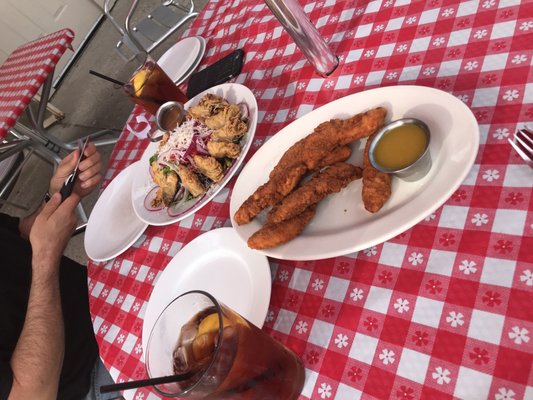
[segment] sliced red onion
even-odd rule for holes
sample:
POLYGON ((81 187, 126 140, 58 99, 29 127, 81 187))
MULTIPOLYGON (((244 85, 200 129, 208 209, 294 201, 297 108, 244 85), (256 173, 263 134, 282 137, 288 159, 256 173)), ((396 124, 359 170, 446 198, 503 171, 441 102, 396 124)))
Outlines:
POLYGON ((173 203, 178 201, 181 200, 186 190, 184 186, 180 185, 180 187, 176 193, 173 200, 173 203))
POLYGON ((203 132, 199 131, 198 134, 202 139, 208 139, 211 135, 213 131, 211 129, 207 129, 203 132))
POLYGON ((201 137, 196 137, 196 149, 200 154, 204 154, 205 155, 209 154, 206 143, 204 141, 201 137))
POLYGON ((194 161, 191 155, 187 155, 185 158, 186 163, 195 169, 196 169, 194 161))
POLYGON ((177 217, 178 216, 184 212, 184 210, 180 210, 180 207, 186 202, 189 195, 189 193, 187 189, 182 186, 178 192, 179 194, 181 191, 181 197, 177 202, 172 204, 171 206, 167 208, 167 212, 169 216, 173 217, 177 217))
POLYGON ((164 206, 162 203, 160 206, 154 207, 151 202, 155 199, 157 191, 160 187, 156 186, 149 191, 144 200, 144 207, 149 211, 158 211, 164 208, 164 206))
POLYGON ((241 118, 243 119, 247 119, 249 115, 249 109, 247 104, 243 102, 242 102, 238 104, 241 114, 241 118))

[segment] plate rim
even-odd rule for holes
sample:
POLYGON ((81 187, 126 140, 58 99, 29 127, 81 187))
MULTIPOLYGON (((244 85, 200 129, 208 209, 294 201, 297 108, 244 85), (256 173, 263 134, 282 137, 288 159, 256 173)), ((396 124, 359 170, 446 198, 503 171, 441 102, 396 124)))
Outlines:
POLYGON ((201 36, 189 36, 180 40, 173 45, 158 58, 157 62, 164 70, 164 64, 173 61, 169 58, 171 52, 175 50, 176 46, 182 45, 184 41, 195 40, 197 41, 200 47, 194 59, 189 66, 182 74, 177 77, 170 77, 173 82, 177 85, 179 85, 185 81, 194 71, 198 66, 203 58, 205 54, 206 46, 206 40, 201 36))
MULTIPOLYGON (((255 110, 253 123, 249 128, 245 145, 242 149, 240 154, 235 163, 231 166, 232 171, 225 175, 218 188, 208 195, 206 200, 199 199, 188 211, 183 213, 176 217, 171 217, 167 220, 162 222, 156 222, 152 221, 140 214, 134 199, 137 188, 135 177, 132 183, 131 194, 131 200, 136 217, 153 226, 166 226, 186 219, 209 203, 227 186, 231 179, 237 175, 251 147, 256 132, 259 115, 257 100, 251 90, 242 84, 236 83, 225 83, 205 90, 192 98, 184 105, 186 110, 192 104, 206 94, 218 90, 224 90, 231 91, 234 87, 239 87, 246 91, 252 100, 253 98, 253 104, 248 104, 249 109, 251 108, 255 110)), ((142 161, 148 152, 153 152, 153 148, 159 144, 151 141, 142 154, 140 161, 142 161)))
POLYGON ((200 42, 200 49, 196 58, 189 68, 182 76, 175 80, 173 80, 177 86, 183 83, 193 74, 200 64, 204 57, 206 48, 206 39, 200 36, 197 36, 200 42))
MULTIPOLYGON (((429 87, 417 85, 398 85, 375 88, 351 94, 325 104, 296 119, 284 127, 268 140, 265 144, 284 131, 283 137, 290 133, 290 127, 299 120, 314 113, 319 114, 319 110, 329 107, 338 102, 347 102, 349 98, 358 96, 353 104, 358 104, 362 96, 372 91, 377 93, 381 92, 411 90, 418 90, 426 93, 431 92, 436 95, 443 96, 466 113, 460 117, 465 117, 465 125, 473 124, 474 129, 468 136, 472 150, 464 160, 460 175, 450 181, 452 183, 430 207, 424 208, 424 216, 418 216, 401 223, 384 234, 376 235, 374 239, 359 243, 354 242, 351 246, 345 245, 333 250, 315 250, 308 254, 296 254, 288 251, 291 242, 271 249, 255 250, 269 257, 280 259, 298 261, 305 261, 325 259, 350 254, 387 241, 415 225, 433 212, 446 202, 453 193, 462 183, 471 169, 477 155, 479 147, 479 125, 472 112, 466 105, 454 96, 441 90, 429 87)), ((248 175, 247 169, 260 168, 264 163, 254 166, 254 158, 258 159, 262 157, 262 147, 256 151, 238 176, 232 192, 230 203, 230 221, 243 241, 247 241, 249 234, 245 234, 246 229, 235 223, 234 214, 240 204, 236 204, 235 195, 238 191, 243 179, 248 175)), ((382 103, 365 103, 359 108, 355 108, 351 114, 364 111, 374 107, 389 104, 389 112, 392 104, 390 97, 384 97, 382 103)), ((289 147, 304 136, 295 137, 289 141, 289 147)), ((272 155, 272 159, 277 160, 283 153, 276 153, 272 155)), ((336 118, 331 111, 323 119, 336 118)), ((258 184, 261 184, 266 176, 258 176, 258 184)), ((353 228, 344 234, 352 233, 358 228, 353 228)), ((338 113, 344 113, 346 109, 340 109, 338 113)), ((280 138, 281 142, 274 142, 282 145, 284 141, 280 138)))
POLYGON ((145 231, 149 224, 139 219, 133 211, 132 215, 139 221, 139 232, 134 235, 134 239, 132 239, 119 251, 117 251, 110 256, 102 257, 94 257, 89 254, 93 251, 87 246, 87 241, 90 236, 86 233, 91 231, 91 216, 94 215, 94 211, 99 205, 104 194, 109 188, 118 183, 117 178, 124 179, 130 178, 133 182, 133 172, 138 166, 139 161, 136 161, 128 166, 117 174, 107 185, 104 190, 100 193, 96 202, 89 216, 84 237, 84 248, 89 258, 95 262, 104 262, 115 258, 121 254, 133 245, 145 231))
MULTIPOLYGON (((200 242, 212 239, 213 236, 219 236, 223 244, 233 246, 233 248, 244 248, 238 236, 232 227, 220 227, 222 228, 213 229, 202 233, 183 246, 166 265, 157 278, 157 281, 153 287, 149 297, 144 315, 142 316, 143 324, 141 335, 143 350, 148 341, 153 324, 156 322, 158 314, 154 316, 150 329, 149 330, 145 319, 149 312, 163 311, 167 304, 163 305, 161 309, 153 311, 154 303, 153 296, 159 296, 159 292, 163 290, 165 285, 176 280, 179 271, 174 270, 180 266, 179 261, 187 247, 196 245, 200 242), (168 268, 172 263, 176 266, 168 268)), ((245 263, 250 271, 255 273, 258 278, 256 281, 261 283, 266 290, 263 309, 258 318, 261 322, 260 330, 264 324, 270 304, 272 285, 272 279, 269 259, 265 256, 249 249, 249 255, 255 258, 254 263, 245 263)), ((169 303, 180 294, 193 289, 189 288, 185 288, 181 293, 177 289, 174 293, 167 295, 169 303)), ((190 271, 189 267, 185 264, 181 273, 190 271)), ((257 295, 257 291, 252 291, 252 296, 257 295)), ((222 300, 218 299, 215 293, 210 293, 218 300, 222 300)), ((228 247, 219 246, 221 248, 228 249, 228 247)), ((248 316, 242 315, 249 320, 248 316)), ((211 250, 217 247, 211 247, 211 250)))

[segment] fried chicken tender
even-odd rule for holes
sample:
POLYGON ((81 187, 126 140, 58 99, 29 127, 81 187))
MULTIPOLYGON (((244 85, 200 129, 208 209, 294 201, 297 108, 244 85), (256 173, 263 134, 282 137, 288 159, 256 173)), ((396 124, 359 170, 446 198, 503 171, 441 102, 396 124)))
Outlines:
POLYGON ((247 224, 265 208, 272 205, 276 204, 289 194, 297 185, 301 178, 307 170, 304 164, 296 167, 279 174, 258 188, 241 206, 234 215, 235 222, 240 225, 247 224))
POLYGON ((351 164, 341 162, 333 165, 318 173, 305 183, 287 196, 268 213, 267 218, 267 223, 278 223, 282 221, 290 219, 301 213, 311 205, 319 202, 330 194, 339 192, 341 190, 354 180, 362 177, 362 169, 351 164))
POLYGON ((219 182, 223 177, 223 169, 221 164, 214 158, 210 156, 195 155, 193 158, 195 164, 198 171, 210 179, 214 182, 219 182))
POLYGON ((207 143, 207 149, 210 155, 216 158, 229 158, 234 159, 238 157, 241 151, 241 147, 236 143, 220 142, 214 141, 212 140, 207 143))
POLYGON ((286 151, 269 175, 269 181, 258 188, 239 208, 234 217, 235 221, 240 225, 248 223, 264 209, 277 203, 294 189, 303 175, 309 171, 319 168, 323 160, 330 157, 334 149, 348 144, 358 139, 369 136, 374 133, 382 126, 386 113, 384 108, 379 107, 345 120, 335 119, 325 122, 316 127, 313 133, 297 142, 286 151), (283 190, 280 190, 279 185, 283 185, 283 190))
POLYGON ((379 107, 359 114, 347 119, 333 119, 320 124, 314 130, 314 132, 297 142, 287 150, 271 173, 270 177, 296 164, 304 163, 310 171, 317 168, 321 160, 326 157, 338 146, 348 145, 356 140, 372 135, 382 126, 386 113, 386 109, 379 107))
POLYGON ((151 167, 153 174, 153 180, 159 187, 156 193, 156 195, 152 201, 152 206, 157 207, 163 203, 167 208, 172 202, 177 192, 178 186, 178 178, 175 172, 172 171, 165 173, 160 169, 158 163, 154 161, 151 163, 151 167))
POLYGON ((248 246, 253 249, 265 249, 274 247, 288 242, 301 233, 315 214, 317 206, 317 204, 313 204, 299 214, 294 217, 276 224, 267 224, 250 236, 247 242, 248 246))
POLYGON ((340 146, 334 149, 326 156, 320 161, 319 168, 323 168, 334 164, 338 162, 344 162, 350 157, 352 153, 352 149, 347 145, 345 146, 340 146))
POLYGON ((391 195, 391 175, 379 171, 372 166, 369 160, 369 148, 374 135, 373 135, 367 139, 364 152, 363 171, 363 180, 362 197, 365 209, 372 213, 379 211, 391 195))
POLYGON ((196 174, 188 169, 186 166, 180 164, 177 168, 178 168, 178 174, 181 180, 182 185, 190 192, 193 197, 196 197, 206 192, 206 190, 196 174))

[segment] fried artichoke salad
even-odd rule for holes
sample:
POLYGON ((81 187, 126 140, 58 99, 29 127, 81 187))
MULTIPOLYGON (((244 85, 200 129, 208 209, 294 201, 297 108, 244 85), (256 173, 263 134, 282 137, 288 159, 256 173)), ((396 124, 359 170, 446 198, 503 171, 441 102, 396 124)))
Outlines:
POLYGON ((231 104, 222 98, 212 94, 206 94, 197 105, 190 107, 183 122, 175 129, 164 134, 157 151, 150 159, 150 173, 156 186, 151 189, 145 200, 145 207, 151 211, 161 210, 166 207, 170 215, 179 214, 179 207, 189 200, 204 195, 213 184, 221 181, 230 167, 241 152, 241 140, 248 130, 248 109, 245 103, 231 104))

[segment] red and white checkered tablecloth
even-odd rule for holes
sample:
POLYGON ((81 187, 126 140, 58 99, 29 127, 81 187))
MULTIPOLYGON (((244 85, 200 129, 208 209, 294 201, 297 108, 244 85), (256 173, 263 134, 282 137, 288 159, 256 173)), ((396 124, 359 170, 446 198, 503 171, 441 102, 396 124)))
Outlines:
MULTIPOLYGON (((207 53, 202 65, 209 64, 237 47, 246 51, 246 63, 237 81, 253 90, 259 105, 259 122, 250 157, 268 138, 297 118, 336 98, 375 87, 402 84, 413 84, 438 88, 456 96, 470 106, 480 126, 480 148, 475 164, 462 185, 440 209, 398 237, 358 253, 325 260, 299 262, 270 259, 273 278, 272 297, 264 329, 302 357, 307 373, 301 399, 335 399, 381 398, 404 399, 533 399, 533 171, 517 156, 506 141, 518 128, 533 121, 533 2, 487 0, 463 2, 447 0, 409 1, 363 1, 347 0, 307 1, 304 9, 340 59, 340 66, 330 78, 320 78, 313 70, 262 1, 256 0, 210 1, 185 35, 200 35, 207 39, 207 53)), ((145 378, 141 340, 143 317, 153 287, 161 271, 183 246, 202 233, 229 224, 229 201, 234 179, 223 193, 188 219, 167 227, 149 227, 135 245, 111 262, 89 265, 91 310, 103 360, 118 381, 145 378)), ((147 144, 130 133, 143 128, 136 119, 142 111, 136 107, 113 154, 106 176, 107 183, 121 170, 139 158, 147 144)), ((159 399, 149 388, 124 393, 134 400, 159 399)))
POLYGON ((68 28, 50 34, 25 44, 14 50, 0 67, 0 139, 5 138, 10 128, 15 125, 16 121, 38 91, 54 68, 66 49, 72 49, 71 43, 74 38, 74 32, 68 28))

